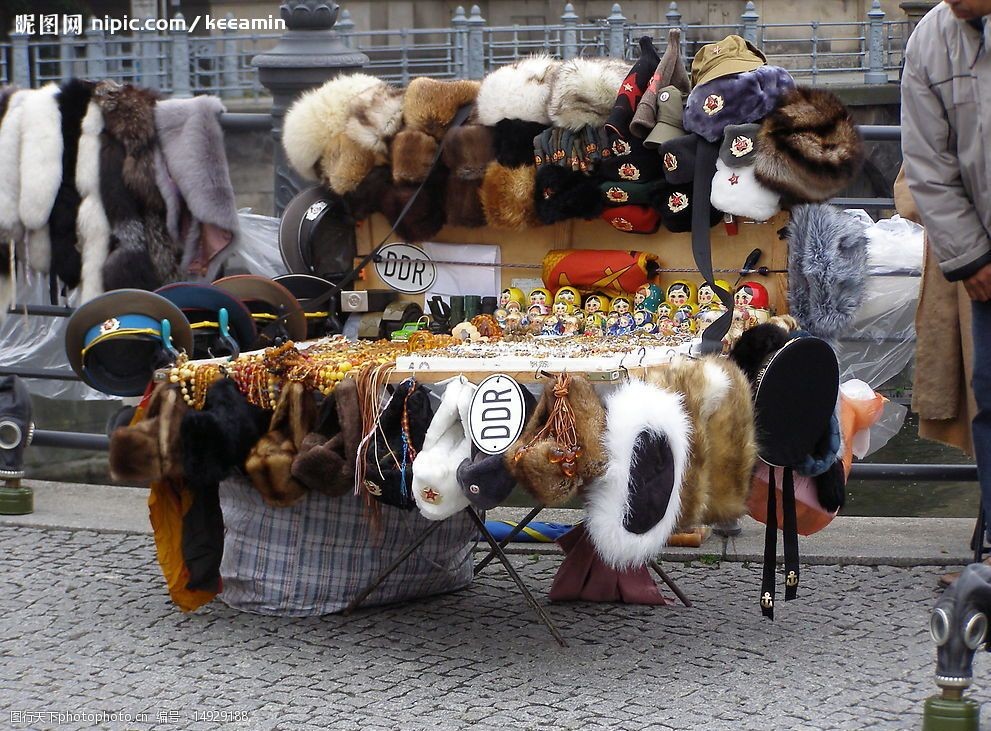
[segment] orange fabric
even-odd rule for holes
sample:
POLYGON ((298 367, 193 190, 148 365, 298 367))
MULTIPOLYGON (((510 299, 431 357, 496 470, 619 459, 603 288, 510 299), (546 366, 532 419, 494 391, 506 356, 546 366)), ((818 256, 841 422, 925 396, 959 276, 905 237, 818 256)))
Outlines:
POLYGON ((164 480, 152 482, 148 502, 150 518, 154 534, 158 561, 173 601, 184 612, 193 611, 213 600, 217 593, 201 590, 190 590, 186 588, 190 576, 182 555, 182 521, 192 502, 192 495, 186 488, 164 480))
POLYGON ((584 294, 599 292, 613 297, 636 292, 638 288, 648 282, 647 263, 658 258, 653 254, 635 251, 562 249, 549 251, 542 261, 542 276, 546 287, 554 293, 562 286, 574 286, 584 294))
POLYGON ((852 464, 852 444, 854 435, 865 429, 869 429, 880 417, 887 399, 875 392, 873 398, 864 400, 852 400, 841 394, 841 411, 840 418, 841 432, 843 436, 843 450, 842 459, 845 473, 848 477, 852 464))

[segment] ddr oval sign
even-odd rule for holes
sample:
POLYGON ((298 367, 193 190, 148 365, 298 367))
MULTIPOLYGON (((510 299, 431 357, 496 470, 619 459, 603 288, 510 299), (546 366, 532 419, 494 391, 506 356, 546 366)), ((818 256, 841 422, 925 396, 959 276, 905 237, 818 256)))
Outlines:
POLYGON ((430 289, 436 280, 437 272, 436 265, 431 261, 425 251, 414 245, 399 243, 387 245, 380 250, 375 263, 375 270, 380 279, 389 287, 402 293, 413 294, 424 292, 430 289))
POLYGON ((513 379, 503 374, 495 374, 485 379, 479 386, 470 405, 469 414, 470 436, 473 442, 482 452, 492 455, 503 453, 518 439, 523 430, 526 416, 524 399, 521 386, 513 379))

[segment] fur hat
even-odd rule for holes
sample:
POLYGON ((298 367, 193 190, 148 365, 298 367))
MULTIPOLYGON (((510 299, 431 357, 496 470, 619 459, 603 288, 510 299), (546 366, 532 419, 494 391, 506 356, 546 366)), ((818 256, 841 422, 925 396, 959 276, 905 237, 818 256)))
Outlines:
POLYGON ((691 82, 681 54, 681 29, 672 27, 668 32, 666 49, 638 105, 630 126, 631 135, 645 140, 653 131, 658 121, 659 103, 659 95, 662 89, 671 86, 684 95, 688 95, 691 89, 691 82))
POLYGON ((332 79, 320 87, 304 94, 288 109, 284 120, 282 142, 291 166, 306 179, 323 182, 340 195, 353 190, 374 165, 386 163, 389 140, 400 130, 402 115, 402 92, 374 77, 363 74, 352 74, 332 79))
POLYGON ((601 127, 608 118, 616 99, 616 93, 631 68, 630 63, 620 59, 591 57, 578 57, 562 63, 553 78, 548 105, 548 115, 552 126, 578 132, 585 126, 601 127))
POLYGON ((543 224, 549 225, 572 218, 594 219, 602 212, 605 202, 596 180, 582 173, 554 165, 546 165, 537 170, 535 187, 537 216, 543 224))
POLYGON ((418 184, 427 178, 431 171, 438 147, 438 143, 435 138, 421 131, 410 129, 405 129, 397 134, 391 144, 391 155, 393 179, 396 183, 418 184))
MULTIPOLYGON (((502 454, 487 454, 473 448, 474 454, 472 458, 463 460, 457 471, 457 479, 465 496, 476 510, 488 510, 496 507, 504 502, 512 492, 516 485, 516 480, 509 472, 502 454)), ((525 425, 532 417, 537 405, 537 400, 529 389, 521 386, 524 404, 525 425)))
POLYGON ((516 120, 501 120, 493 128, 493 139, 496 161, 507 167, 529 166, 534 164, 534 140, 545 131, 547 125, 537 122, 531 122, 516 120))
POLYGON ((510 168, 494 161, 487 168, 480 192, 481 201, 489 227, 513 230, 522 230, 540 225, 535 206, 536 170, 533 166, 510 168))
POLYGON ((187 483, 194 487, 215 485, 230 475, 232 471, 243 466, 251 450, 265 432, 269 421, 269 415, 265 410, 250 404, 231 379, 222 378, 208 388, 203 410, 189 409, 182 418, 180 429, 182 461, 187 483))
POLYGON ((819 88, 798 87, 782 98, 776 109, 764 120, 758 138, 756 159, 754 165, 757 178, 766 186, 780 193, 787 201, 804 202, 820 202, 829 199, 845 188, 860 171, 864 157, 862 140, 847 109, 835 94, 819 88))
POLYGON ((447 187, 445 206, 448 223, 454 226, 479 227, 484 226, 486 222, 480 196, 481 181, 489 164, 495 157, 491 128, 472 124, 456 127, 449 130, 445 138, 443 160, 453 180, 447 187))
POLYGON ((180 436, 180 426, 188 407, 179 392, 178 387, 170 384, 160 384, 152 393, 143 420, 132 426, 118 428, 111 434, 109 453, 109 464, 112 477, 115 481, 144 482, 162 479, 181 479, 183 475, 183 463, 180 436))
POLYGON ((435 413, 425 436, 422 450, 417 454, 413 468, 412 489, 413 497, 422 515, 429 520, 443 520, 459 512, 470 504, 463 493, 457 480, 457 469, 463 460, 470 457, 472 444, 468 431, 468 414, 477 386, 462 378, 456 378, 447 383, 440 405, 435 413))
POLYGON ((794 78, 782 67, 764 65, 748 72, 720 77, 694 88, 688 98, 684 116, 685 131, 694 132, 711 142, 721 141, 726 125, 759 121, 769 114, 785 94, 795 88, 794 78))
POLYGON ((269 429, 253 447, 245 463, 245 471, 253 484, 267 504, 276 507, 292 505, 305 495, 305 486, 296 480, 291 473, 292 462, 315 421, 316 409, 312 393, 308 392, 303 384, 296 382, 288 382, 282 391, 280 399, 272 416, 269 429))
POLYGON ((794 207, 787 227, 789 284, 789 312, 806 331, 829 342, 835 342, 848 331, 863 300, 868 264, 868 241, 864 225, 860 220, 828 204, 808 204, 794 207))
POLYGON ((586 487, 585 498, 587 531, 600 557, 610 566, 619 569, 643 566, 656 556, 679 524, 683 483, 688 466, 693 425, 679 393, 636 380, 630 380, 614 390, 606 399, 606 426, 602 440, 608 463, 606 474, 586 487))
POLYGON ((685 358, 675 359, 668 367, 654 370, 648 378, 648 382, 665 390, 679 394, 690 421, 689 440, 690 456, 681 491, 678 524, 682 529, 737 519, 747 512, 746 503, 757 453, 754 425, 753 401, 746 376, 734 363, 716 355, 696 360, 685 358))
POLYGON ((564 504, 575 496, 581 487, 605 472, 605 455, 600 441, 605 422, 605 413, 598 396, 589 381, 579 376, 570 376, 570 383, 562 377, 545 387, 543 395, 521 436, 506 452, 504 456, 506 466, 519 483, 544 505, 551 506, 564 504), (540 434, 554 413, 559 398, 569 407, 574 416, 578 450, 570 469, 562 459, 561 446, 555 437, 540 434))
POLYGON ((476 99, 477 121, 484 126, 494 126, 502 120, 511 119, 539 123, 545 127, 551 124, 548 107, 552 81, 562 62, 545 55, 536 55, 520 59, 510 65, 502 67, 487 75, 482 82, 476 99))
POLYGON ((380 210, 390 223, 395 222, 411 198, 416 194, 416 199, 397 227, 396 232, 404 241, 412 243, 426 241, 434 237, 447 223, 443 204, 447 179, 447 171, 442 168, 437 168, 417 195, 418 185, 394 185, 386 190, 380 204, 380 210))
POLYGON ((432 79, 428 77, 418 77, 409 82, 403 101, 403 118, 406 128, 420 131, 438 140, 444 136, 460 108, 475 101, 481 85, 478 81, 461 80, 443 81, 432 79))
POLYGON ((674 186, 686 186, 694 180, 695 161, 698 137, 692 134, 677 137, 660 145, 658 150, 667 183, 674 186))
POLYGON ((780 211, 780 196, 775 192, 765 187, 756 179, 753 166, 729 167, 721 158, 716 160, 716 170, 712 182, 710 200, 713 207, 723 212, 752 219, 756 221, 766 221, 780 211))
MULTIPOLYGON (((693 203, 692 198, 694 194, 689 186, 668 188, 658 202, 657 207, 660 213, 662 221, 666 228, 673 233, 686 233, 692 230, 693 203)), ((715 226, 722 218, 722 214, 718 209, 712 208, 710 212, 710 226, 715 226)))
POLYGON ((387 405, 383 410, 372 434, 366 437, 369 441, 369 447, 365 455, 365 489, 379 501, 387 505, 410 511, 416 507, 412 494, 413 465, 408 465, 404 475, 401 463, 404 447, 402 434, 404 417, 409 426, 409 442, 416 453, 423 448, 425 435, 433 418, 433 414, 428 391, 410 378, 396 386, 387 405))
POLYGON ((760 124, 754 123, 729 125, 724 129, 723 139, 719 152, 719 158, 726 166, 735 168, 752 166, 756 158, 757 139, 760 129, 760 124))
POLYGON ((637 139, 631 134, 630 126, 636 110, 654 75, 661 61, 653 42, 649 36, 643 36, 639 41, 640 55, 626 77, 617 89, 618 95, 614 97, 614 104, 605 126, 607 130, 623 140, 632 141, 637 139))
POLYGON ((751 384, 755 389, 758 375, 772 353, 784 346, 791 336, 787 330, 775 323, 769 322, 757 325, 744 331, 733 346, 729 357, 744 372, 751 384))
POLYGON ((352 377, 340 381, 321 406, 314 431, 306 436, 292 464, 292 476, 309 489, 333 496, 342 496, 353 490, 357 452, 362 435, 357 383, 352 377))
POLYGON ((365 220, 375 213, 382 211, 383 201, 393 184, 391 167, 381 165, 373 168, 365 177, 356 188, 347 194, 344 198, 350 208, 351 214, 356 221, 365 220))
POLYGON ((661 181, 656 181, 644 183, 631 183, 619 181, 600 182, 598 186, 603 201, 607 206, 654 205, 662 195, 665 187, 661 181))

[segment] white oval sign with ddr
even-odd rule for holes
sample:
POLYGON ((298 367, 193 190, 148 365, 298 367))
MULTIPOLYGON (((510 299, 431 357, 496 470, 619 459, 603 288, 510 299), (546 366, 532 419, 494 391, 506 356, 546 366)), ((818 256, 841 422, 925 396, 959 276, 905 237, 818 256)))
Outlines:
POLYGON ((414 245, 399 243, 387 245, 380 250, 375 265, 375 270, 380 279, 388 286, 402 293, 413 294, 424 292, 430 289, 436 280, 437 268, 425 251, 414 245))
POLYGON ((492 455, 503 453, 518 439, 523 430, 526 417, 525 403, 521 386, 514 379, 502 374, 495 374, 487 378, 479 385, 471 403, 469 411, 470 436, 473 442, 482 452, 492 455))

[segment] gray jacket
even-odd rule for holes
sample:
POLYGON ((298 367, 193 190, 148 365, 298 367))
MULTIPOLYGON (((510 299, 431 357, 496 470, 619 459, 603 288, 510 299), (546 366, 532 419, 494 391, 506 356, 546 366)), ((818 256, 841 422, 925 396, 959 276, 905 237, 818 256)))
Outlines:
POLYGON ((929 240, 945 277, 952 281, 965 279, 991 261, 991 53, 991 20, 986 18, 983 34, 970 24, 954 17, 946 3, 940 3, 921 20, 908 42, 902 82, 902 148, 907 181, 926 228, 929 240))

